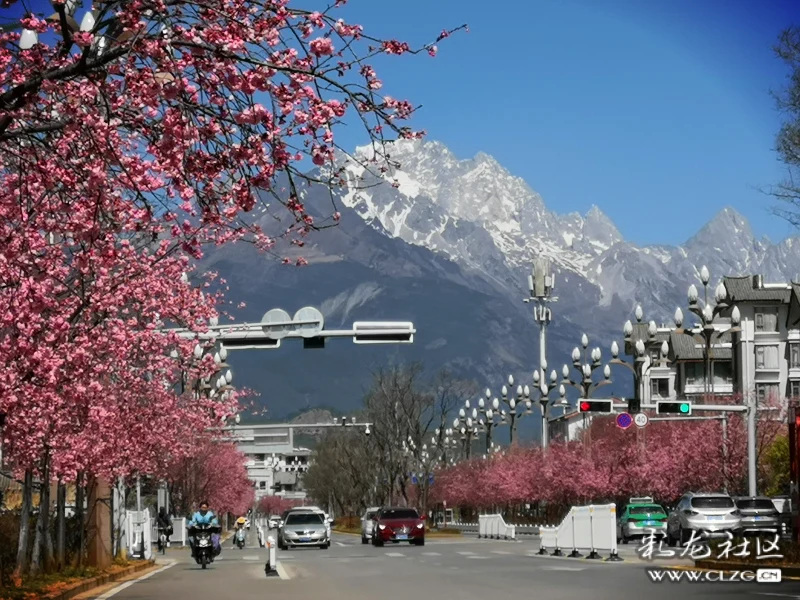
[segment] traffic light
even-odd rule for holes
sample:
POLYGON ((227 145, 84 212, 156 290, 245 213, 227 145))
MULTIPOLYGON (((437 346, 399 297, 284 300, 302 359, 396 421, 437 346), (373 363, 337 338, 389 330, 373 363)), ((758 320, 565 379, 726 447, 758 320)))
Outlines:
POLYGON ((590 412, 610 413, 613 412, 612 400, 580 400, 579 407, 581 413, 590 412))
POLYGON ((641 412, 641 399, 628 399, 628 414, 636 414, 641 412))
POLYGON ((691 402, 683 401, 657 401, 657 414, 678 414, 684 416, 689 416, 692 412, 692 406, 691 402))

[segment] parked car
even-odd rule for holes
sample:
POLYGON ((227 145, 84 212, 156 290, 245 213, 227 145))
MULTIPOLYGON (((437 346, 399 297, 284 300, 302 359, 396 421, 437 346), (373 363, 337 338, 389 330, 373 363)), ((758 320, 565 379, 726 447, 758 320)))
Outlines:
POLYGON ((667 530, 667 540, 669 545, 673 546, 677 543, 682 546, 687 544, 693 531, 700 537, 704 539, 738 533, 741 527, 741 514, 731 497, 724 493, 697 493, 689 492, 682 497, 673 511, 669 514, 667 530))
POLYGON ((617 522, 617 539, 626 545, 630 539, 652 535, 660 537, 666 537, 668 516, 665 510, 661 505, 654 503, 652 498, 631 498, 629 503, 623 509, 617 522))
POLYGON ((420 546, 424 545, 425 537, 425 529, 424 520, 414 508, 384 507, 375 515, 372 540, 374 546, 382 546, 387 542, 397 543, 404 541, 420 546))
POLYGON ((781 533, 781 527, 780 514, 771 499, 767 497, 739 497, 735 499, 736 505, 741 513, 742 520, 741 527, 741 532, 745 534, 750 533, 765 533, 770 534, 781 533))
POLYGON ((282 550, 287 550, 291 547, 303 547, 314 546, 324 549, 329 548, 331 542, 330 529, 322 513, 310 511, 289 511, 278 532, 278 547, 282 550))
POLYGON ((375 523, 374 518, 380 510, 380 507, 372 507, 367 509, 361 519, 361 536, 362 544, 367 544, 372 539, 373 533, 373 528, 375 523))

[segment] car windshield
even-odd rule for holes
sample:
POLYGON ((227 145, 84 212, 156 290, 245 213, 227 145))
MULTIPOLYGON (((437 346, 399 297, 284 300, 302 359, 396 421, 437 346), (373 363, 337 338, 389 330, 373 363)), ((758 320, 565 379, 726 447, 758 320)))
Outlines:
POLYGON ((401 509, 392 509, 384 510, 381 514, 381 519, 419 519, 418 513, 412 509, 401 509))
POLYGON ((629 512, 633 515, 647 514, 660 513, 664 513, 663 508, 657 505, 650 505, 646 506, 635 506, 630 508, 629 512))
POLYGON ((691 505, 693 508, 706 509, 721 509, 734 508, 734 501, 729 497, 722 496, 718 497, 696 497, 691 499, 691 505))
POLYGON ((298 513, 288 515, 286 522, 287 525, 317 525, 323 523, 323 516, 315 513, 298 513))
POLYGON ((737 504, 738 508, 743 509, 775 510, 777 510, 771 500, 767 499, 743 499, 741 500, 737 500, 737 504))
POLYGON ((366 515, 366 519, 369 520, 370 520, 374 519, 377 514, 377 512, 373 511, 372 512, 368 512, 366 515))

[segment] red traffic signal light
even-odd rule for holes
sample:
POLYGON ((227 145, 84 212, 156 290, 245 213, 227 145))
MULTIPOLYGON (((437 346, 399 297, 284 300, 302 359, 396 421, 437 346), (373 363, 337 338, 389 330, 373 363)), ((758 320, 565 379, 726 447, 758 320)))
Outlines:
POLYGON ((610 400, 584 400, 579 403, 580 412, 594 412, 609 413, 613 412, 612 401, 610 400))

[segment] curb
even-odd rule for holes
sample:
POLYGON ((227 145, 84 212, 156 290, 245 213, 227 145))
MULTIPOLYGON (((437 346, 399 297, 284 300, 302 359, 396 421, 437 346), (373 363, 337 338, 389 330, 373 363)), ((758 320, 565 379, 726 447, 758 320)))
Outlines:
POLYGON ((708 560, 699 560, 695 562, 695 569, 727 571, 733 571, 750 570, 754 571, 763 568, 780 568, 784 579, 800 580, 800 566, 788 566, 761 564, 743 563, 737 563, 708 560))
POLYGON ((135 564, 130 566, 121 571, 111 574, 102 575, 92 578, 84 580, 63 591, 40 597, 47 600, 68 600, 76 596, 93 589, 107 584, 116 582, 130 575, 156 566, 155 560, 150 560, 135 564))

